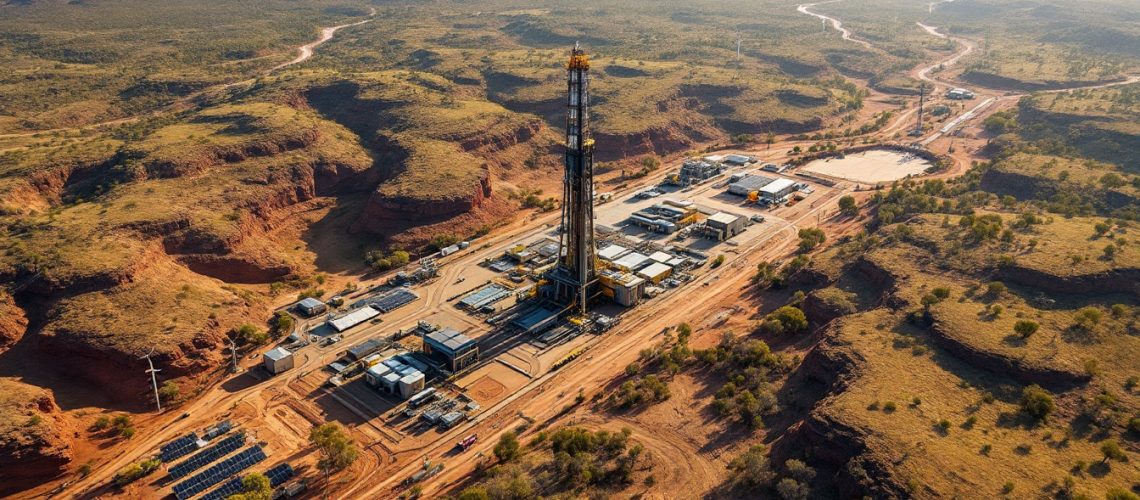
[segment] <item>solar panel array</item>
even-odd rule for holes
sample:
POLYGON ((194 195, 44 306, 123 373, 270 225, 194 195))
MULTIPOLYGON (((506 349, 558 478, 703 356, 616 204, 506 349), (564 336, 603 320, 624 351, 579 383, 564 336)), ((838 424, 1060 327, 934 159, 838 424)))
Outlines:
POLYGON ((199 469, 240 448, 245 442, 245 433, 238 433, 223 440, 217 444, 198 453, 192 456, 188 459, 170 468, 168 472, 171 478, 175 480, 179 479, 199 469))
POLYGON ((408 304, 418 299, 418 295, 406 288, 402 287, 390 291, 379 296, 369 301, 369 305, 382 312, 387 313, 400 307, 408 304))
POLYGON ((209 441, 230 431, 233 427, 232 423, 228 420, 224 420, 204 432, 202 439, 206 441, 209 441))
MULTIPOLYGON (((242 492, 243 486, 243 477, 235 477, 214 490, 202 496, 200 500, 223 500, 229 497, 242 492)), ((264 474, 269 481, 271 488, 275 488, 283 484, 294 476, 294 472, 291 466, 287 463, 283 463, 268 470, 264 474)))
POLYGON ((192 452, 197 449, 196 443, 198 439, 196 433, 191 433, 165 444, 160 447, 160 460, 164 463, 168 463, 192 452))
POLYGON ((202 472, 173 487, 174 494, 178 500, 186 500, 265 459, 266 455, 260 445, 254 445, 214 465, 202 472))

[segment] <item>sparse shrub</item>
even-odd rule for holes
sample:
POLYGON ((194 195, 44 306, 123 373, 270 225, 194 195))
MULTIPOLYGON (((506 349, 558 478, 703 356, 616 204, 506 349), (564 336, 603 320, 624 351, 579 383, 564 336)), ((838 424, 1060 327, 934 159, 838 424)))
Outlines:
POLYGON ((1122 488, 1115 487, 1107 490, 1105 496, 1106 500, 1140 500, 1140 496, 1122 488))
POLYGON ((1048 391, 1036 385, 1031 385, 1024 388, 1022 392, 1021 406, 1021 410, 1029 415, 1038 421, 1044 421, 1055 408, 1052 396, 1048 391))
POLYGON ((162 401, 167 402, 171 402, 177 400, 180 392, 179 386, 173 381, 165 381, 159 390, 159 396, 162 401))
POLYGON ((951 426, 951 422, 947 419, 941 419, 937 424, 937 426, 942 433, 948 433, 951 426))
POLYGON ((158 469, 161 463, 158 459, 152 459, 131 464, 118 471, 113 477, 112 482, 117 486, 122 487, 146 476, 158 469))
POLYGON ((892 401, 887 401, 883 406, 883 411, 887 413, 892 413, 896 411, 897 409, 897 404, 892 401))
POLYGON ((1087 332, 1093 331, 1099 324, 1103 316, 1103 313, 1095 307, 1089 306, 1081 309, 1075 314, 1074 321, 1074 326, 1087 332))
POLYGON ((1002 282, 998 281, 994 281, 987 284, 987 291, 986 295, 990 297, 996 298, 1007 291, 1007 287, 1002 282))
POLYGON ((111 424, 111 418, 105 415, 101 416, 92 424, 91 429, 96 432, 104 430, 108 428, 111 424))
POLYGON ((776 490, 782 500, 806 500, 810 494, 810 489, 807 485, 795 480, 791 478, 784 478, 777 483, 776 490))
POLYGON ((1014 489, 1014 483, 1010 482, 1005 482, 1002 488, 1002 492, 1003 494, 1007 494, 1011 493, 1014 489))
POLYGON ((1013 328, 1014 330, 1021 338, 1026 339, 1035 333, 1039 329, 1039 324, 1033 321, 1025 320, 1021 320, 1016 322, 1013 328))
POLYGON ((805 229, 800 229, 798 234, 800 239, 799 248, 801 252, 807 252, 815 248, 824 242, 826 238, 824 232, 818 228, 803 228, 805 229))
POLYGON ((630 364, 625 368, 625 372, 627 376, 633 376, 637 375, 640 371, 640 365, 635 362, 630 364))
POLYGON ((966 429, 972 429, 976 426, 978 419, 976 416, 969 416, 966 420, 962 426, 966 429))

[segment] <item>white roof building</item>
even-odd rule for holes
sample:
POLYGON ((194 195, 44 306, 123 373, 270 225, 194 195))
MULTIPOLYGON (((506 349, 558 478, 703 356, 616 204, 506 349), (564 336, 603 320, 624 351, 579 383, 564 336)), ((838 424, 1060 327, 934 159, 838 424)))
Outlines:
POLYGON ((656 262, 648 266, 637 272, 637 276, 656 283, 657 282, 671 274, 672 268, 665 264, 656 262))
POLYGON ((789 179, 779 178, 764 186, 759 190, 761 194, 775 195, 778 196, 786 193, 787 190, 794 188, 795 182, 789 179))
POLYGON ((708 217, 708 220, 719 223, 724 225, 728 225, 732 224, 738 220, 739 216, 723 212, 719 212, 708 217))
POLYGON ((380 315, 379 311, 368 306, 364 306, 353 311, 339 318, 327 321, 329 325, 338 332, 342 332, 352 327, 376 317, 380 315))
POLYGON ((643 254, 632 252, 614 261, 613 264, 618 267, 630 271, 634 271, 651 262, 650 258, 643 254))
POLYGON ((598 257, 602 259, 611 261, 619 258, 631 252, 630 250, 619 245, 613 244, 598 251, 598 257))
POLYGON ((650 255, 649 254, 649 258, 654 261, 660 263, 667 263, 674 257, 666 252, 657 251, 650 255))

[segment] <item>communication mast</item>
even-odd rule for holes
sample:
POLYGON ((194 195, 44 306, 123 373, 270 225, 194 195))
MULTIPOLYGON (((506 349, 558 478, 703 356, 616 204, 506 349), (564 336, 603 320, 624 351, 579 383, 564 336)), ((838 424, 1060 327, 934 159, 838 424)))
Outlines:
POLYGON ((917 117, 917 122, 915 128, 911 133, 912 136, 921 136, 923 133, 923 118, 924 108, 925 86, 925 81, 920 84, 920 99, 917 117))
POLYGON ((589 126, 588 101, 589 63, 587 55, 576 43, 571 52, 567 68, 567 119, 564 161, 564 190, 561 210, 560 259, 558 264, 549 276, 553 285, 554 300, 576 313, 583 315, 587 312, 588 303, 598 291, 595 255, 593 200, 593 164, 594 142, 589 126))
POLYGON ((155 368, 151 359, 154 350, 153 348, 146 354, 138 359, 147 359, 149 368, 145 372, 151 376, 157 410, 160 414, 162 412, 162 408, 158 391, 156 375, 160 370, 155 368))

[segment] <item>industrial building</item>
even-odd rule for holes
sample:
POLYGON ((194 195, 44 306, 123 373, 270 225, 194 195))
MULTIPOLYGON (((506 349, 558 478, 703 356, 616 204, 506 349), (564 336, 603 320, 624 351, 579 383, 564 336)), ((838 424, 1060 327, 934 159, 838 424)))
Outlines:
POLYGON ((599 272, 604 295, 612 299, 615 303, 627 307, 633 306, 640 302, 645 290, 646 284, 645 280, 630 273, 613 270, 603 270, 599 272))
POLYGON ((324 313, 327 309, 327 305, 319 300, 311 297, 308 297, 298 302, 295 307, 298 312, 307 317, 312 317, 324 313))
POLYGON ((684 161, 678 175, 676 177, 676 184, 683 186, 687 186, 701 183, 722 173, 723 169, 718 163, 702 160, 689 159, 684 161))
POLYGON ((363 306, 338 318, 332 319, 327 322, 329 326, 339 333, 359 324, 374 318, 380 315, 381 312, 369 306, 363 306))
POLYGON ((425 375, 421 372, 413 370, 399 379, 399 393, 402 398, 409 399, 424 389, 425 385, 425 375))
POLYGON ((478 344, 472 339, 452 328, 446 328, 428 333, 423 336, 423 352, 432 359, 438 361, 447 366, 450 371, 457 372, 477 362, 479 358, 479 351, 478 344))
POLYGON ((763 188, 777 180, 771 177, 750 174, 743 176, 729 185, 728 192, 735 195, 742 196, 747 196, 753 192, 759 191, 763 188))
POLYGON ((613 267, 619 269, 625 272, 634 272, 652 263, 651 259, 642 253, 632 252, 620 258, 608 263, 613 267))
POLYGON ((598 257, 603 260, 608 261, 613 261, 631 252, 628 248, 615 244, 611 244, 603 248, 598 251, 598 257))
POLYGON ((957 100, 968 100, 973 99, 976 97, 975 93, 967 89, 959 88, 955 88, 947 92, 946 97, 950 99, 957 100))
POLYGON ((705 225, 706 230, 706 234, 720 241, 723 241, 743 232, 745 228, 745 220, 743 216, 722 212, 717 213, 709 216, 705 225))
POLYGON ((723 163, 731 165, 735 165, 740 166, 752 163, 756 161, 753 157, 742 155, 734 154, 730 154, 723 157, 723 163))
POLYGON ((777 201, 793 193, 796 189, 796 183, 789 179, 780 178, 775 180, 761 188, 759 192, 761 198, 768 201, 773 202, 777 201))
POLYGON ((365 379, 368 384, 374 387, 380 387, 385 376, 391 373, 391 369, 386 365, 382 364, 377 364, 370 367, 365 373, 365 379))
POLYGON ((458 307, 472 311, 478 311, 485 307, 488 307, 510 296, 512 292, 502 285, 492 284, 485 287, 481 288, 461 299, 457 304, 458 307))
POLYGON ((293 353, 282 347, 278 347, 267 352, 263 356, 263 363, 265 367, 270 373, 275 375, 293 368, 295 363, 293 353))
POLYGON ((666 264, 658 262, 655 262, 636 272, 636 275, 654 284, 659 284, 671 275, 673 271, 672 267, 666 264))
POLYGON ((388 343, 379 339, 370 339, 347 349, 346 356, 352 361, 358 361, 363 360, 368 357, 383 350, 388 343))

